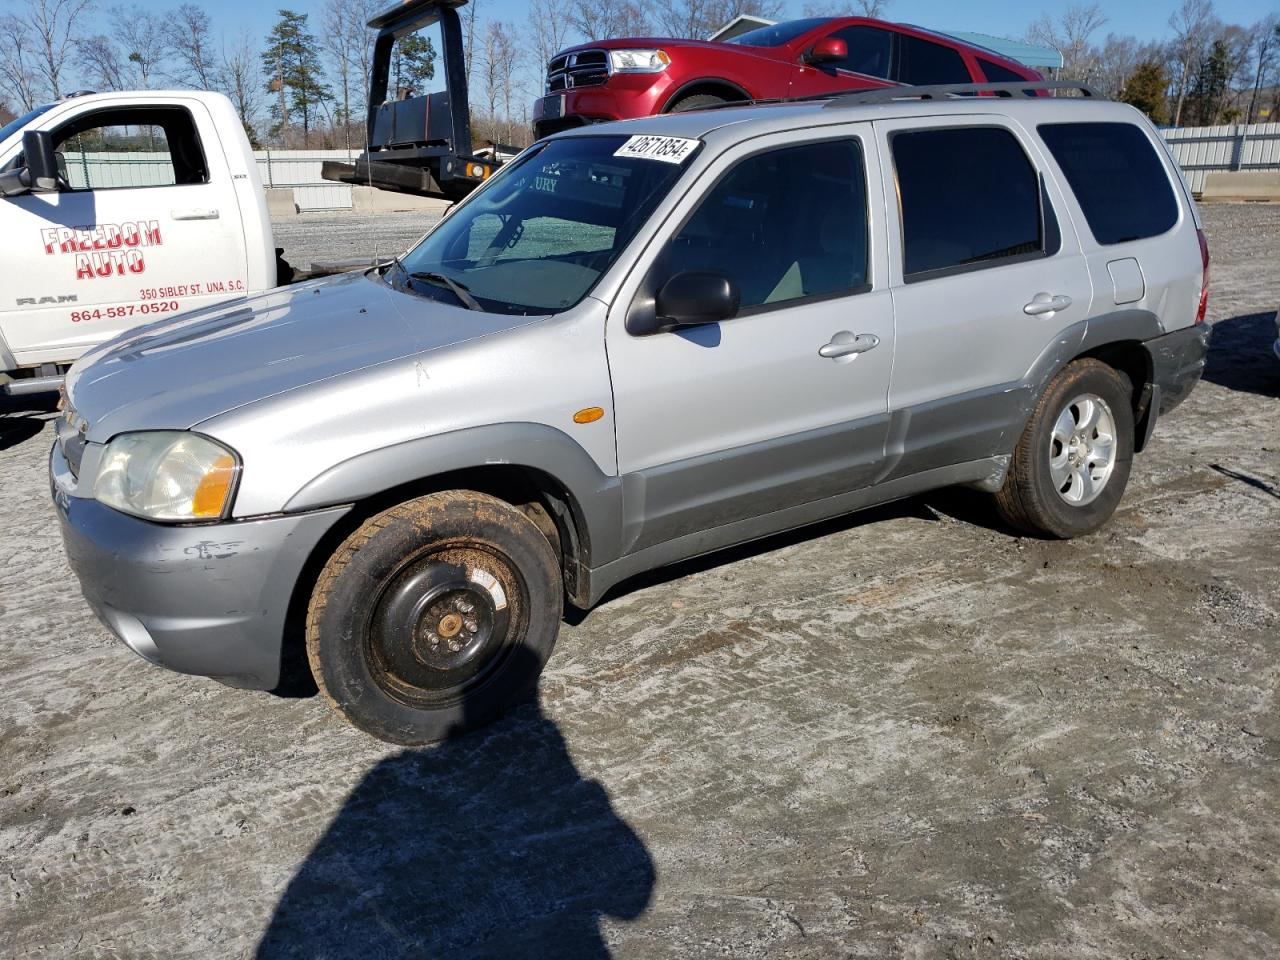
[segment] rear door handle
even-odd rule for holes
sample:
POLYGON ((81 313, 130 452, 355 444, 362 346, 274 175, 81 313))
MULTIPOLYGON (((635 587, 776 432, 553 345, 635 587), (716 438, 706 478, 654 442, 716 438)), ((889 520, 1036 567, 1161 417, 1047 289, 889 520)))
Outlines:
POLYGON ((848 331, 840 331, 832 337, 831 341, 821 347, 818 352, 824 358, 835 359, 867 352, 877 346, 880 341, 878 337, 872 334, 865 334, 855 335, 848 331))
POLYGON ((1052 295, 1046 292, 1040 292, 1035 295, 1031 302, 1027 303, 1023 308, 1025 314, 1035 316, 1049 314, 1063 310, 1070 306, 1072 302, 1071 297, 1064 295, 1052 295))
POLYGON ((171 219, 176 221, 197 220, 210 220, 219 218, 219 211, 214 208, 187 208, 183 209, 174 209, 170 211, 171 219))

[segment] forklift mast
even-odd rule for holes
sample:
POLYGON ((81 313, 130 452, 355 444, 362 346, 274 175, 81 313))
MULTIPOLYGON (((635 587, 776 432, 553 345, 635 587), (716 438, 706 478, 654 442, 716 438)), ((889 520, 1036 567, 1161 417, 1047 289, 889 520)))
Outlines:
POLYGON ((366 149, 353 164, 327 160, 321 167, 324 179, 450 200, 459 200, 491 175, 500 161, 474 156, 471 138, 469 103, 461 22, 457 10, 469 0, 405 0, 368 21, 368 27, 377 30, 371 67, 366 129, 366 149), (439 22, 445 90, 424 95, 408 90, 388 91, 395 41, 439 22))

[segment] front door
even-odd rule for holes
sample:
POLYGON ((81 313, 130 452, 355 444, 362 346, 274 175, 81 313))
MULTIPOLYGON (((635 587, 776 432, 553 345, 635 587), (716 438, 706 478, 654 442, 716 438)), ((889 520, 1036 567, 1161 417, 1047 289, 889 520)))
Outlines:
POLYGON ((20 260, 0 302, 0 331, 20 364, 74 360, 86 348, 129 328, 245 293, 246 251, 238 202, 206 109, 201 103, 176 104, 102 109, 75 116, 52 131, 62 188, 58 193, 31 194, 0 200, 0 227, 20 260))
POLYGON ((872 479, 882 456, 887 426, 887 393, 894 348, 893 313, 886 281, 881 207, 866 198, 879 195, 879 164, 867 124, 852 124, 807 142, 795 133, 752 141, 728 152, 711 167, 669 219, 670 229, 649 246, 611 309, 606 340, 614 393, 619 468, 626 490, 624 545, 631 552, 685 535, 857 489, 872 479), (741 313, 726 322, 636 337, 626 331, 626 313, 678 272, 712 271, 731 278, 741 292, 741 313))

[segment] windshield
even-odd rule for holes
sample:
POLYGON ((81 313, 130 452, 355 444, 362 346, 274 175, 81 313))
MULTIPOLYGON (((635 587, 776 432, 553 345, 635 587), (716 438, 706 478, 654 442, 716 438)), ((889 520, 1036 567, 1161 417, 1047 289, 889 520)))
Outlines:
POLYGON ((0 127, 0 142, 2 142, 39 116, 52 108, 55 104, 46 104, 37 107, 25 114, 0 127))
POLYGON ((780 23, 758 28, 731 38, 725 42, 732 44, 765 47, 781 46, 828 21, 832 18, 809 18, 780 23))
POLYGON ((679 176, 698 146, 697 142, 666 137, 586 136, 553 140, 526 153, 458 207, 400 261, 403 270, 387 268, 386 277, 417 294, 471 307, 470 299, 486 312, 557 314, 581 301, 620 255, 632 237, 679 176))

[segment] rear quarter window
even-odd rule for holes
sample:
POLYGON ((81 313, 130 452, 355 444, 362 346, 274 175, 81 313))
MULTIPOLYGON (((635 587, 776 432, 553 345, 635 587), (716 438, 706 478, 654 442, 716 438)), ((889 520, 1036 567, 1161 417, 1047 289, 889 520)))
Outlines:
POLYGON ((1084 214, 1089 227, 1098 243, 1108 245, 1157 236, 1170 230, 1178 220, 1178 204, 1165 168, 1146 134, 1134 124, 1120 122, 1039 124, 1037 131, 1061 169, 1084 214))

